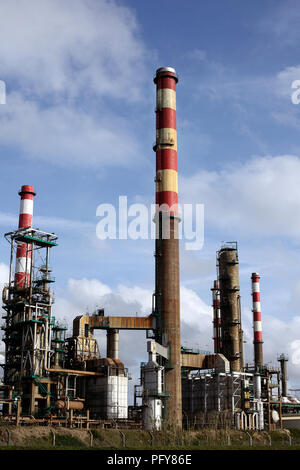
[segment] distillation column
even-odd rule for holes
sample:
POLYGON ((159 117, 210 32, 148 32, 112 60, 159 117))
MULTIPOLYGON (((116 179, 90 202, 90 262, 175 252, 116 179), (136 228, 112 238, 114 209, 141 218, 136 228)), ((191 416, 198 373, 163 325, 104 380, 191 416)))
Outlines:
POLYGON ((243 332, 241 326, 240 290, 239 283, 238 253, 236 243, 224 245, 218 253, 218 268, 220 288, 220 301, 221 313, 222 335, 222 346, 221 351, 230 362, 231 371, 241 371, 243 367, 243 332))
POLYGON ((280 361, 281 369, 281 377, 282 393, 282 397, 287 397, 288 392, 287 387, 287 366, 288 358, 285 354, 281 354, 278 358, 279 363, 280 361))
MULTIPOLYGON (((15 277, 15 287, 19 288, 28 287, 30 283, 31 259, 31 245, 24 243, 18 243, 17 250, 16 258, 15 277)), ((33 186, 27 185, 23 185, 19 194, 21 197, 20 203, 19 224, 18 228, 21 229, 25 228, 32 227, 33 207, 33 199, 35 195, 33 186)))
POLYGON ((164 420, 167 425, 181 427, 182 421, 181 372, 180 316, 179 250, 178 229, 179 220, 178 215, 177 161, 176 101, 176 84, 178 80, 176 72, 173 68, 166 67, 157 70, 154 80, 156 87, 156 142, 153 149, 156 153, 156 212, 155 216, 156 230, 156 247, 155 251, 156 269, 155 293, 156 341, 169 348, 169 356, 168 363, 165 363, 165 391, 167 395, 164 420))

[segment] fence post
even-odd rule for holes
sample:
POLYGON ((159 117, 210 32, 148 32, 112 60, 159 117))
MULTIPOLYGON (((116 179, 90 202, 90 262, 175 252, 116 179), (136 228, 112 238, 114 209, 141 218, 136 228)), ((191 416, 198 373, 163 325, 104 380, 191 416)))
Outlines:
POLYGON ((121 433, 122 439, 123 447, 126 447, 126 439, 125 434, 121 431, 119 429, 120 435, 121 433))
POLYGON ((7 433, 7 445, 9 446, 11 443, 11 433, 9 429, 6 429, 7 433))
POLYGON ((56 442, 56 437, 54 432, 50 427, 50 431, 52 435, 52 445, 55 446, 56 442))
POLYGON ((253 445, 253 441, 252 437, 249 432, 245 431, 246 433, 249 437, 249 445, 252 446, 253 445))
POLYGON ((291 446, 292 444, 292 438, 288 430, 287 429, 283 429, 283 430, 287 436, 289 441, 289 445, 291 446))
POLYGON ((271 447, 272 443, 271 436, 269 435, 267 431, 265 431, 265 432, 268 437, 269 441, 269 444, 271 447))

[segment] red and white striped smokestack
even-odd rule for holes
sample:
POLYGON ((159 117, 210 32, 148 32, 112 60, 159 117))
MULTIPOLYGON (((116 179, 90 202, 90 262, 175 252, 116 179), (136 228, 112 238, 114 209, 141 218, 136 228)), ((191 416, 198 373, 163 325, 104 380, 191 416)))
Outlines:
POLYGON ((261 366, 263 365, 262 332, 261 312, 260 293, 260 287, 259 283, 260 277, 258 273, 252 273, 252 284, 253 312, 253 319, 254 341, 253 340, 254 348, 254 360, 255 366, 261 366))
MULTIPOLYGON (((15 287, 19 288, 23 288, 24 286, 29 285, 30 278, 31 262, 31 245, 24 243, 18 243, 17 248, 16 260, 15 275, 15 287), (26 277, 25 272, 28 272, 26 277)), ((32 227, 33 207, 33 199, 35 195, 33 186, 29 185, 23 185, 19 193, 21 197, 20 203, 19 224, 18 228, 21 229, 32 227)))
POLYGON ((165 424, 173 429, 182 427, 181 357, 180 328, 180 284, 179 261, 179 235, 177 165, 176 97, 176 86, 178 79, 175 69, 170 67, 162 67, 157 69, 154 81, 156 85, 156 142, 153 149, 156 153, 156 202, 158 206, 155 217, 157 238, 155 251, 156 269, 156 313, 159 327, 156 334, 157 340, 164 346, 169 348, 169 354, 168 363, 172 365, 165 368, 165 391, 168 396, 165 406, 165 424), (169 225, 169 237, 163 230, 169 225))
POLYGON ((177 165, 177 139, 176 116, 176 86, 178 79, 175 69, 168 67, 163 67, 157 70, 154 81, 157 86, 156 109, 156 144, 154 148, 156 152, 156 205, 163 206, 167 208, 162 207, 162 211, 167 210, 171 216, 178 216, 178 188, 177 165))

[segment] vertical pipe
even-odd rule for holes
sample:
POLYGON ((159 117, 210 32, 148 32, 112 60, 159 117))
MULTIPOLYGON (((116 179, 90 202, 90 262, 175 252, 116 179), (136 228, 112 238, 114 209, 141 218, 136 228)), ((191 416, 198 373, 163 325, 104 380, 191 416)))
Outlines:
MULTIPOLYGON (((15 287, 20 288, 30 284, 29 277, 30 279, 31 263, 31 245, 27 245, 26 243, 18 243, 17 246, 16 262, 15 273, 15 287)), ((19 223, 18 228, 21 229, 32 227, 33 205, 33 199, 35 195, 33 186, 25 185, 21 187, 19 194, 21 197, 20 204, 19 223)))
MULTIPOLYGON (((46 260, 45 273, 46 279, 49 279, 49 264, 50 248, 48 247, 46 247, 46 260)), ((50 284, 45 282, 44 287, 44 291, 49 294, 50 292, 49 285, 50 284)))
POLYGON ((219 282, 220 281, 216 280, 214 282, 214 286, 215 287, 211 288, 212 293, 213 305, 213 332, 214 348, 214 352, 216 353, 220 353, 221 351, 222 344, 221 331, 221 321, 220 298, 220 293, 219 282))
POLYGON ((11 245, 10 260, 9 278, 9 288, 11 288, 12 281, 13 277, 13 261, 14 255, 13 257, 14 244, 14 240, 12 237, 11 241, 11 245))
POLYGON ((262 330, 261 315, 260 292, 260 287, 259 283, 260 277, 258 273, 252 273, 252 290, 253 310, 252 308, 253 314, 253 321, 254 339, 253 343, 254 345, 254 363, 256 368, 262 367, 263 365, 262 330))
POLYGON ((239 342, 240 362, 240 370, 243 370, 244 364, 244 337, 242 327, 241 308, 241 299, 239 294, 237 300, 238 301, 239 321, 239 342))
POLYGON ((221 321, 221 317, 220 298, 220 287, 218 279, 216 282, 216 308, 217 328, 217 347, 218 351, 216 352, 220 353, 221 352, 222 344, 222 336, 221 321))
POLYGON ((107 332, 107 358, 115 359, 119 359, 119 330, 117 329, 108 329, 107 332))
POLYGON ((213 307, 213 336, 214 348, 214 352, 215 354, 218 353, 218 346, 217 327, 217 317, 216 298, 216 281, 214 281, 214 286, 215 287, 211 288, 212 293, 213 307))
POLYGON ((154 81, 156 88, 156 142, 153 149, 156 153, 156 212, 155 216, 156 230, 156 248, 155 252, 156 266, 156 307, 155 312, 157 323, 156 340, 169 347, 169 361, 165 366, 165 391, 169 396, 166 401, 165 414, 165 422, 168 426, 177 427, 182 427, 181 369, 180 320, 180 292, 179 273, 178 198, 177 175, 177 142, 176 119, 176 84, 178 80, 176 72, 172 67, 157 69, 154 81))
POLYGON ((286 355, 282 354, 281 354, 278 359, 279 363, 280 361, 281 369, 281 381, 282 391, 281 393, 282 397, 287 397, 287 364, 288 358, 286 355))
POLYGON ((255 373, 254 376, 254 394, 255 398, 260 399, 261 397, 261 376, 257 373, 255 373))

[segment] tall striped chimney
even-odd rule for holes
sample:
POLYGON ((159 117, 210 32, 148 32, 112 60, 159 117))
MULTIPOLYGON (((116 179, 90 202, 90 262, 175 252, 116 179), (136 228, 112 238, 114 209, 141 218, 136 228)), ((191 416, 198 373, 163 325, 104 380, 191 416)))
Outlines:
POLYGON ((156 340, 170 349, 168 362, 165 366, 165 392, 169 395, 166 400, 165 417, 166 424, 177 427, 182 427, 181 367, 180 320, 180 284, 179 275, 178 198, 177 175, 177 141, 176 118, 176 86, 178 79, 175 69, 168 67, 164 67, 157 70, 154 80, 156 87, 156 142, 153 149, 156 153, 156 202, 157 208, 155 217, 156 227, 156 241, 155 258, 156 262, 155 313, 157 325, 156 334, 156 340))
POLYGON ((252 278, 251 276, 252 284, 253 316, 253 320, 254 342, 253 340, 254 348, 254 360, 255 366, 260 367, 263 365, 263 351, 262 344, 263 346, 262 335, 261 308, 260 299, 260 287, 259 283, 260 277, 258 273, 252 273, 252 278))
MULTIPOLYGON (((31 248, 32 246, 25 243, 18 243, 17 248, 16 258, 15 275, 15 287, 19 288, 28 287, 30 282, 31 260, 31 248)), ((21 187, 19 194, 21 198, 20 203, 19 223, 18 228, 21 229, 32 227, 33 207, 33 199, 35 195, 33 186, 25 185, 21 187)))

